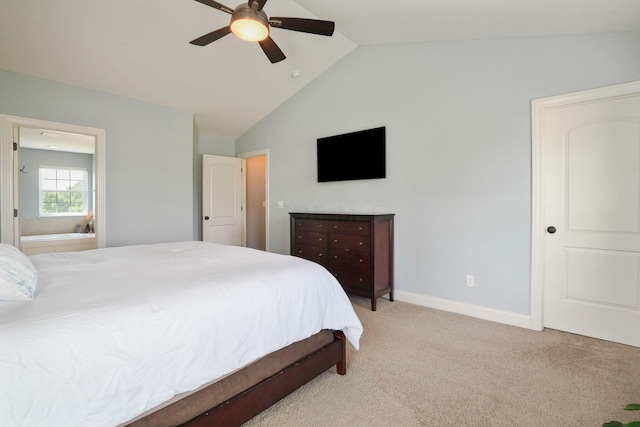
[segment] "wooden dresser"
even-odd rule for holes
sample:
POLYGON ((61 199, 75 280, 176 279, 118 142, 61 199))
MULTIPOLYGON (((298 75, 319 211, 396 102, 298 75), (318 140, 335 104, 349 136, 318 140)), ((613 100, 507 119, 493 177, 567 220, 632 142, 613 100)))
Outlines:
POLYGON ((378 297, 389 293, 389 299, 393 302, 393 226, 394 214, 344 214, 322 213, 290 213, 291 231, 291 255, 301 257, 321 264, 334 275, 348 293, 371 298, 371 310, 376 311, 376 301, 378 297))

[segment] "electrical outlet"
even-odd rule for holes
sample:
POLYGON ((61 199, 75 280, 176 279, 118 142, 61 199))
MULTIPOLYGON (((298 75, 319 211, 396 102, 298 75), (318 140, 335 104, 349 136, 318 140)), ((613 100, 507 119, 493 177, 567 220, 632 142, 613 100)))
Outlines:
POLYGON ((282 201, 278 201, 277 203, 277 207, 281 209, 284 208, 284 202, 282 201))
POLYGON ((474 287, 475 285, 475 277, 472 275, 466 275, 466 286, 469 287, 474 287))

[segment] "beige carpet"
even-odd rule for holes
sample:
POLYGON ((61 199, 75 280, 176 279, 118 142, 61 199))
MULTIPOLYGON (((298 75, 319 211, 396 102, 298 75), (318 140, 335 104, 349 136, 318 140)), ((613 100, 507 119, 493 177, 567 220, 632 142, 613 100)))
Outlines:
POLYGON ((403 303, 379 300, 377 313, 369 311, 368 299, 352 298, 356 311, 365 328, 359 352, 349 346, 347 373, 344 377, 328 371, 246 424, 247 427, 266 426, 492 426, 598 426, 613 419, 627 422, 640 418, 640 413, 623 411, 624 404, 640 401, 640 349, 550 330, 537 332, 403 303))

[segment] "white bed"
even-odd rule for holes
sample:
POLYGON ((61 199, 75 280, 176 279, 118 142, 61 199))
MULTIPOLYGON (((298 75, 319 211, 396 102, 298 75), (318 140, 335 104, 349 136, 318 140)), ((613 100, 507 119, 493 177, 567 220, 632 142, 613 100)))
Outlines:
POLYGON ((200 242, 184 242, 102 249, 83 252, 40 255, 29 257, 38 273, 36 297, 32 300, 0 302, 0 426, 113 426, 124 423, 174 396, 231 373, 267 354, 325 329, 342 330, 353 346, 358 348, 362 327, 349 300, 337 281, 321 266, 299 258, 247 249, 200 242))

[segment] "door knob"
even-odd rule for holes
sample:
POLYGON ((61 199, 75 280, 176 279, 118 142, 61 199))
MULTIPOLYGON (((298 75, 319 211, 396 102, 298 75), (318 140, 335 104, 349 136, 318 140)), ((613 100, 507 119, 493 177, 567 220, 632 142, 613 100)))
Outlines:
POLYGON ((205 216, 204 218, 205 220, 209 220, 209 216, 205 216))
POLYGON ((547 232, 550 234, 554 234, 557 231, 555 227, 554 226, 550 226, 547 228, 547 232))

